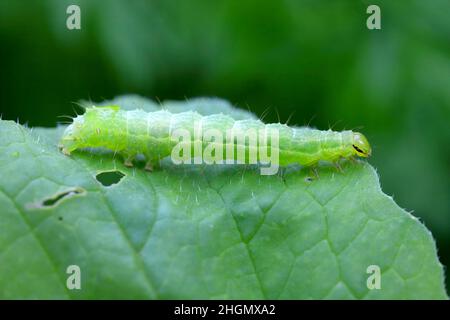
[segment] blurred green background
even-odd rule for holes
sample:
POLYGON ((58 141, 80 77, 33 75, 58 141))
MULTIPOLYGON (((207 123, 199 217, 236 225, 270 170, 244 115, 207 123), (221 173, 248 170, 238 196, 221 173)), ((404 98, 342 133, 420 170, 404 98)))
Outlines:
POLYGON ((336 130, 357 128, 366 134, 373 145, 373 156, 369 161, 378 169, 383 190, 394 198, 398 204, 420 218, 435 236, 441 260, 446 266, 450 265, 450 36, 450 2, 446 0, 422 1, 418 0, 376 1, 339 0, 217 1, 162 1, 38 0, 30 1, 0 0, 0 109, 3 119, 16 119, 31 126, 55 126, 59 115, 74 115, 74 102, 83 99, 99 101, 127 93, 136 93, 155 99, 184 99, 197 96, 218 96, 260 115, 269 107, 265 122, 285 121, 292 115, 290 125, 308 124, 324 130, 333 125, 336 130), (382 30, 368 30, 366 26, 366 9, 371 3, 381 6, 382 30), (67 30, 66 25, 66 9, 72 3, 81 7, 81 30, 67 30))

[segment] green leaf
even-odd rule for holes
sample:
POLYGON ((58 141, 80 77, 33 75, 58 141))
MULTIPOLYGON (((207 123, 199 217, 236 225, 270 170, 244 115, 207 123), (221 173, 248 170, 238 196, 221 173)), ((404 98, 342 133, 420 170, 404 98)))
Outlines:
MULTIPOLYGON (((261 176, 256 168, 237 166, 174 166, 166 158, 160 170, 150 173, 139 168, 128 168, 110 154, 75 153, 70 157, 63 155, 56 147, 62 128, 30 130, 10 121, 0 121, 0 298, 50 298, 89 299, 110 298, 191 299, 195 298, 242 299, 333 299, 446 299, 442 266, 438 260, 434 241, 429 231, 413 216, 396 205, 392 198, 382 193, 375 170, 365 162, 344 164, 344 173, 338 173, 334 168, 320 167, 320 179, 309 181, 307 172, 288 167, 282 176, 261 176), (81 290, 69 290, 66 285, 69 265, 78 265, 81 271, 81 290), (377 264, 381 271, 381 289, 369 290, 367 286, 367 267, 377 264)), ((198 108, 192 101, 187 105, 171 104, 181 110, 198 108)))
POLYGON ((219 98, 209 98, 201 97, 188 99, 185 101, 164 101, 163 103, 159 104, 138 95, 131 94, 119 96, 111 100, 107 100, 100 103, 94 103, 82 100, 80 104, 84 107, 90 107, 92 104, 100 106, 118 105, 123 109, 129 110, 138 109, 142 109, 148 112, 151 112, 159 110, 163 108, 173 113, 177 113, 187 111, 196 111, 203 115, 207 115, 220 113, 227 114, 237 120, 246 119, 256 119, 256 117, 253 113, 241 109, 235 108, 227 101, 219 98))

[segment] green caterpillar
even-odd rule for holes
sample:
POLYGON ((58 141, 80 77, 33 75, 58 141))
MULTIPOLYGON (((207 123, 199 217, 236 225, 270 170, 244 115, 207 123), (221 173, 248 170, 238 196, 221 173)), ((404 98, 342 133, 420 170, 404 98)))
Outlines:
POLYGON ((85 114, 74 118, 72 123, 66 128, 59 145, 63 153, 67 155, 78 149, 93 147, 107 148, 123 156, 126 165, 131 167, 136 156, 143 155, 146 159, 146 169, 150 170, 159 165, 159 160, 171 155, 174 163, 201 163, 197 156, 205 156, 204 163, 256 163, 269 164, 276 169, 261 174, 275 174, 279 166, 284 166, 295 163, 305 166, 314 166, 320 161, 337 162, 340 158, 367 157, 371 155, 370 144, 363 134, 351 131, 336 132, 331 130, 325 131, 308 128, 292 128, 283 124, 265 124, 258 120, 236 120, 224 114, 204 116, 192 111, 173 114, 167 111, 147 112, 140 110, 125 111, 116 106, 86 108, 85 114))

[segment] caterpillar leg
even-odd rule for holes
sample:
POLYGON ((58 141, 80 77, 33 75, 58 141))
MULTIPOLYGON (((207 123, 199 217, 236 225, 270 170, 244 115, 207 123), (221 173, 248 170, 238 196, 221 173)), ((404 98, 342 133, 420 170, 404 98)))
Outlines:
POLYGON ((344 173, 344 171, 341 166, 339 161, 341 160, 336 160, 338 161, 333 162, 333 164, 337 171, 341 173, 344 173))
POLYGON ((154 168, 153 163, 151 161, 148 161, 147 163, 146 161, 145 170, 151 172, 155 169, 154 168))
POLYGON ((160 167, 160 161, 159 159, 151 158, 150 159, 147 155, 147 159, 148 159, 145 166, 145 170, 151 172, 160 167))
POLYGON ((317 165, 314 165, 310 167, 310 174, 312 177, 313 175, 315 179, 319 179, 319 175, 317 165))
POLYGON ((134 157, 133 156, 129 156, 125 158, 124 165, 127 167, 133 167, 133 162, 132 162, 134 157))

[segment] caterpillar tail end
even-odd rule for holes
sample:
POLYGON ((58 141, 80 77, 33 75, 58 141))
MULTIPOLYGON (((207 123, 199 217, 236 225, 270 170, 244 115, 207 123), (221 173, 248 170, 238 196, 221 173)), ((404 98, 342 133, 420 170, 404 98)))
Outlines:
POLYGON ((60 151, 65 155, 70 156, 71 154, 71 152, 62 142, 57 145, 59 146, 57 146, 60 151))
POLYGON ((62 153, 68 156, 70 156, 72 151, 73 151, 79 148, 80 146, 78 142, 77 138, 74 132, 74 127, 71 123, 66 129, 58 145, 58 147, 62 153))
POLYGON ((60 146, 60 149, 63 154, 67 156, 70 156, 71 154, 71 152, 69 150, 62 146, 60 146))

